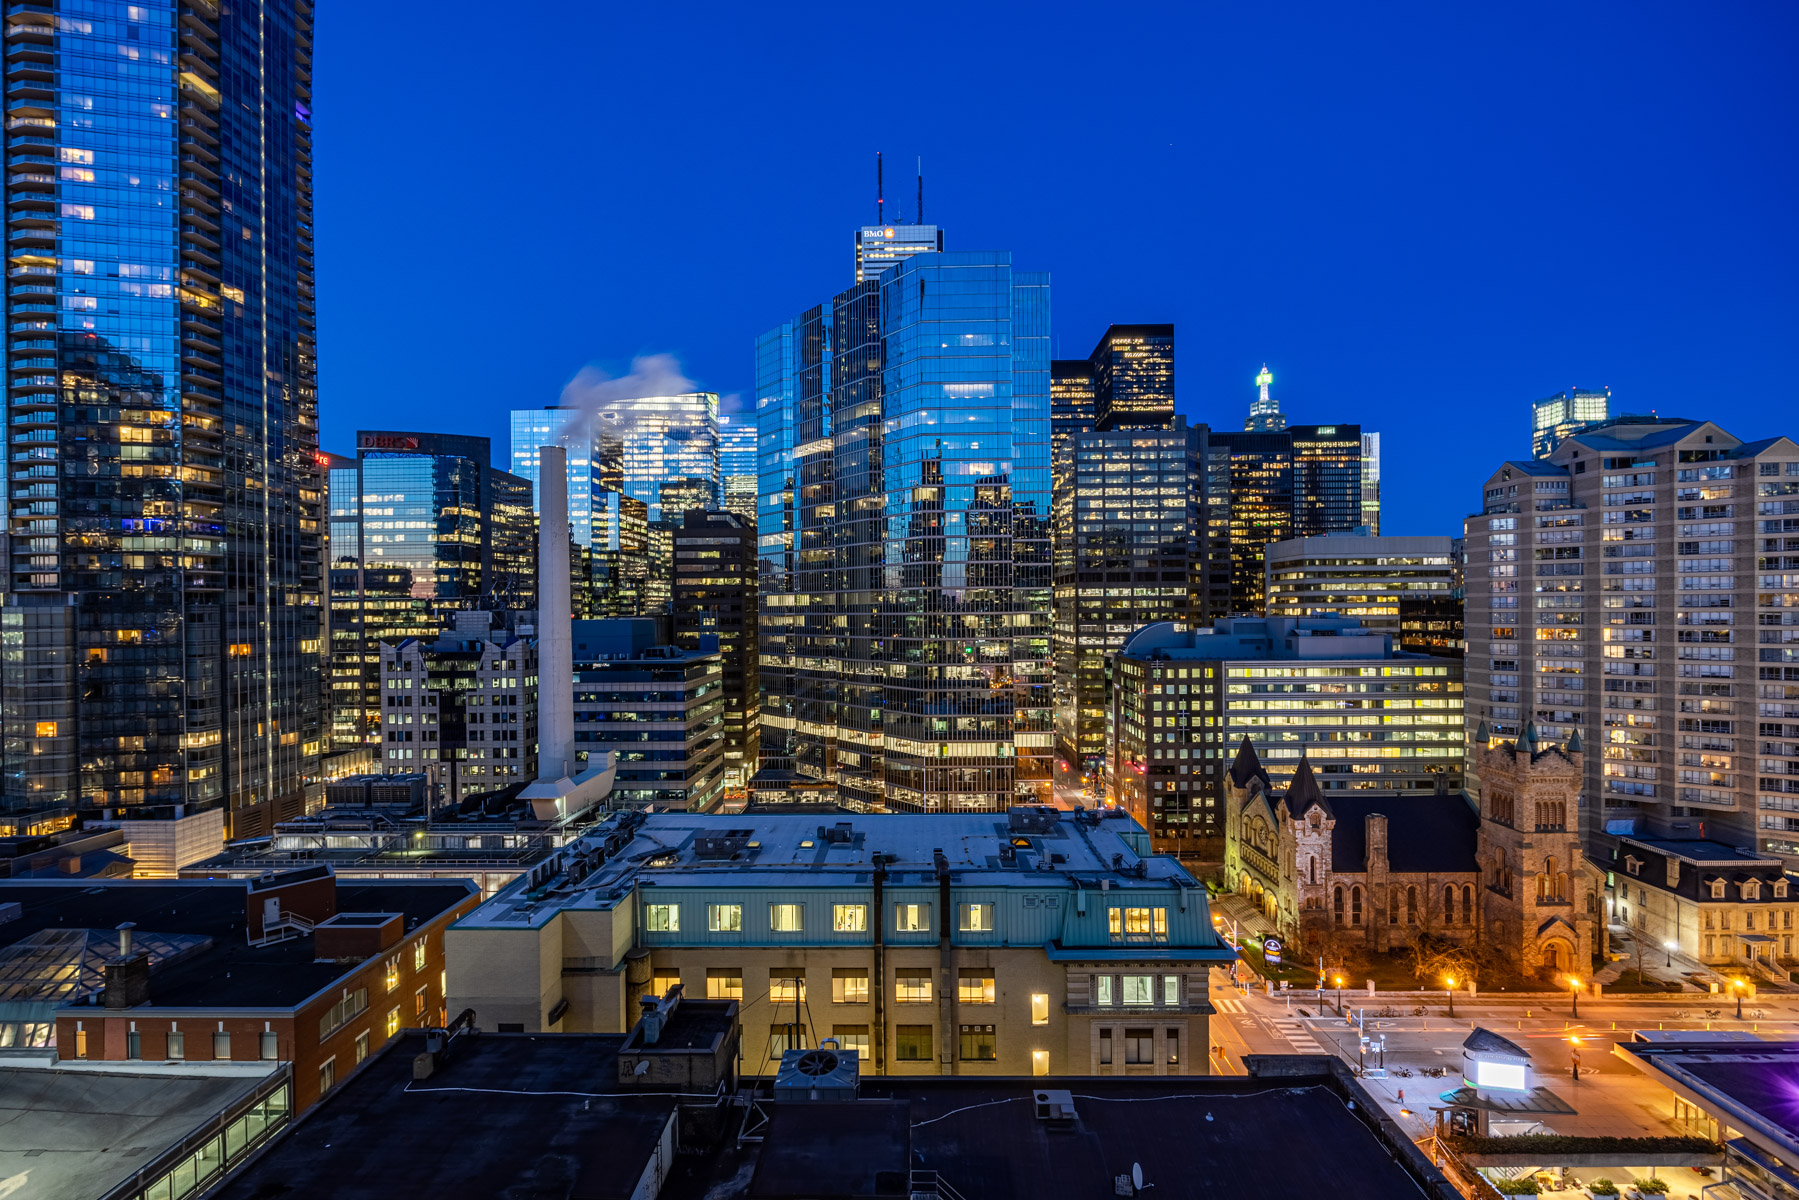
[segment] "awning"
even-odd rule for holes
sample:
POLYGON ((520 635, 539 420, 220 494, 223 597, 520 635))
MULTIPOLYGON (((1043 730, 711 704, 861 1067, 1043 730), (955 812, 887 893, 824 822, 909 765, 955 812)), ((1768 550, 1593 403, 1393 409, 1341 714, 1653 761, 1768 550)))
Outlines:
POLYGON ((1482 1095, 1473 1087, 1464 1087, 1440 1093, 1439 1099, 1450 1106, 1502 1113, 1571 1115, 1577 1111, 1545 1087, 1537 1087, 1528 1095, 1482 1095))
POLYGON ((1747 943, 1770 944, 1776 941, 1776 937, 1760 934, 1740 933, 1736 935, 1739 941, 1747 943))
POLYGON ((1605 821, 1605 832, 1610 835, 1633 835, 1636 831, 1636 821, 1634 817, 1625 819, 1614 819, 1605 821))

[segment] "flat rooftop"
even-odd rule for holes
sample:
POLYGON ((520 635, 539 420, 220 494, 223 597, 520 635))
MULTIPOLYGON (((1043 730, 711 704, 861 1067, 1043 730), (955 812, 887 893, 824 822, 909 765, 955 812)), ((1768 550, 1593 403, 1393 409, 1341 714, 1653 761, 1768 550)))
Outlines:
POLYGON ((556 860, 462 919, 461 928, 534 926, 567 909, 610 907, 641 880, 664 886, 789 887, 868 886, 878 853, 885 856, 891 886, 936 884, 935 853, 941 849, 957 885, 1040 890, 1074 884, 1117 891, 1200 887, 1175 858, 1151 855, 1147 834, 1121 810, 1100 814, 1043 810, 1035 828, 1013 830, 1008 814, 859 814, 847 819, 834 814, 796 815, 749 810, 738 814, 616 814, 564 849, 556 860), (567 866, 591 855, 572 880, 567 866))
POLYGON ((1672 839, 1632 836, 1621 839, 1663 854, 1697 864, 1722 864, 1739 865, 1754 864, 1781 865, 1781 859, 1747 851, 1715 841, 1700 839, 1672 839))
POLYGON ((189 1067, 180 1071, 38 1067, 0 1067, 0 1191, 37 1200, 93 1200, 123 1183, 217 1113, 250 1096, 267 1073, 241 1070, 201 1073, 189 1067))
POLYGON ((1399 1200, 1426 1194, 1329 1085, 1322 1082, 1233 1077, 1132 1080, 1078 1078, 964 1082, 884 1079, 864 1080, 863 1097, 909 1099, 914 1164, 937 1172, 959 1195, 987 1200, 1039 1200, 1046 1196, 1108 1196, 1115 1180, 1137 1164, 1160 1200, 1210 1200, 1225 1191, 1220 1181, 1234 1181, 1242 1193, 1278 1197, 1330 1196, 1337 1200, 1399 1200), (1060 1087, 1073 1093, 1077 1120, 1067 1129, 1036 1119, 1032 1087, 1060 1087))
MULTIPOLYGON (((1113 1195, 1114 1181, 1138 1164, 1146 1182, 1171 1200, 1209 1200, 1248 1180, 1257 1196, 1395 1200, 1430 1195, 1348 1103, 1348 1085, 1314 1073, 1302 1077, 1024 1078, 863 1077, 855 1101, 759 1101, 763 1141, 736 1145, 746 1112, 736 1105, 717 1112, 701 1097, 684 1117, 682 1141, 696 1151, 672 1156, 663 1200, 794 1200, 836 1195, 903 1194, 910 1170, 933 1170, 961 1197, 1000 1200, 1113 1195), (1033 1093, 1041 1086, 1072 1092, 1075 1120, 1054 1125, 1037 1119, 1033 1093)), ((431 1078, 414 1082, 412 1062, 425 1044, 415 1032, 378 1054, 218 1192, 215 1200, 391 1200, 396 1193, 456 1200, 494 1197, 623 1200, 633 1192, 680 1097, 622 1089, 616 1080, 620 1035, 462 1034, 431 1078)))
POLYGON ((1799 1041, 1724 1043, 1709 1041, 1684 1044, 1618 1043, 1615 1053, 1743 1134, 1765 1146, 1785 1162, 1799 1161, 1799 1054, 1799 1041))
POLYGON ((213 1200, 259 1200, 293 1196, 319 1200, 393 1200, 397 1196, 430 1196, 438 1200, 490 1200, 495 1197, 570 1200, 629 1200, 678 1102, 668 1094, 620 1092, 616 1083, 617 1055, 625 1035, 462 1035, 453 1040, 448 1058, 432 1079, 413 1081, 413 1060, 424 1048, 424 1035, 409 1032, 373 1058, 260 1157, 213 1195, 213 1200))
MULTIPOLYGON (((22 916, 0 925, 0 999, 76 1001, 103 985, 103 962, 117 953, 119 923, 134 921, 133 942, 151 953, 150 1004, 160 1007, 292 1007, 333 983, 349 969, 340 963, 315 961, 311 936, 258 947, 248 945, 246 884, 243 880, 18 882, 0 883, 0 903, 18 902, 22 916)), ((339 882, 336 911, 401 913, 408 930, 443 913, 475 893, 472 885, 459 881, 339 882)))

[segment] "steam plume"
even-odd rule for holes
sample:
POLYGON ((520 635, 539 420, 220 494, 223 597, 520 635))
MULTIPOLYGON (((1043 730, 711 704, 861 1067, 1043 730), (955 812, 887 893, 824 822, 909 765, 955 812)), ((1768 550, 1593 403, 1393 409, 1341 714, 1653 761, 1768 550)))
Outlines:
POLYGON ((701 390, 698 385, 686 377, 678 360, 671 354, 654 354, 635 357, 627 375, 615 378, 593 367, 584 368, 563 388, 560 404, 579 410, 580 415, 566 426, 560 439, 563 444, 583 445, 591 436, 595 417, 608 405, 618 401, 648 397, 681 395, 701 390))

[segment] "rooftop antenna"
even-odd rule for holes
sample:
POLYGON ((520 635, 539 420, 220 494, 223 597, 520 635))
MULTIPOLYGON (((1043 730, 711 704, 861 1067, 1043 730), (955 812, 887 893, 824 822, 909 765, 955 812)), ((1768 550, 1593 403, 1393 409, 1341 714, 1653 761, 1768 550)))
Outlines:
POLYGON ((922 156, 919 156, 917 170, 917 191, 916 224, 924 225, 924 192, 922 174, 922 156))
POLYGON ((882 152, 877 151, 877 225, 884 225, 884 193, 882 152))

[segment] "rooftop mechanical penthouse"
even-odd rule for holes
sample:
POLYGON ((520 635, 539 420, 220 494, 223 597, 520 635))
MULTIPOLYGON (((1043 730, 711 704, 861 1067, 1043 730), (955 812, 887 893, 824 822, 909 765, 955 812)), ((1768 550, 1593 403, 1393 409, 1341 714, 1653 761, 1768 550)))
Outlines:
POLYGON ((1126 815, 1023 807, 1004 814, 873 815, 822 825, 817 817, 624 813, 609 820, 457 923, 447 944, 450 1008, 475 1010, 480 1027, 502 1031, 623 1032, 635 1017, 638 997, 680 984, 687 995, 740 1001, 746 1074, 772 1073, 783 1050, 831 1038, 859 1052, 869 1073, 1164 1075, 1205 1073, 1208 967, 1234 957, 1214 933, 1203 887, 1172 858, 1151 855, 1146 832, 1126 815))

